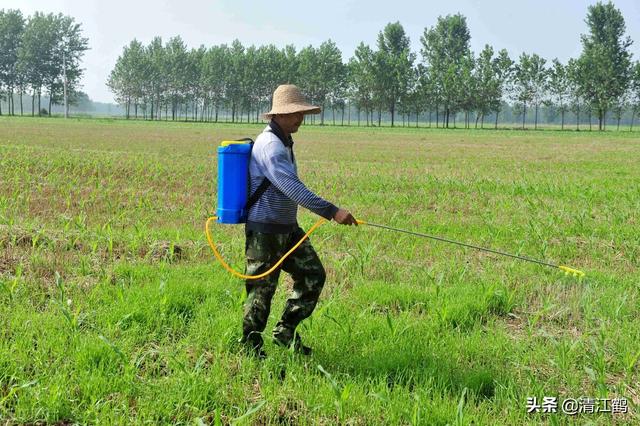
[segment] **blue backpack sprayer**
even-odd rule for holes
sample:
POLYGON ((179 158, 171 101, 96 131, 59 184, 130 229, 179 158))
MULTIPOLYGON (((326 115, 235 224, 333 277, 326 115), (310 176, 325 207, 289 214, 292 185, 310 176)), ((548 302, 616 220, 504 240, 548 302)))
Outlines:
MULTIPOLYGON (((249 195, 249 163, 254 140, 247 138, 242 140, 228 141, 223 141, 217 149, 218 157, 218 207, 215 216, 209 217, 205 225, 205 233, 209 244, 217 259, 227 271, 241 279, 258 279, 268 275, 279 267, 289 255, 295 251, 301 243, 320 226, 327 221, 323 218, 319 219, 296 244, 277 262, 268 270, 258 275, 245 275, 235 270, 226 263, 217 249, 210 232, 210 224, 214 222, 225 224, 240 224, 246 222, 248 210, 271 182, 265 180, 259 187, 254 194, 249 195)), ((479 250, 559 269, 580 279, 586 274, 579 270, 562 265, 558 265, 543 261, 452 240, 436 236, 429 235, 358 220, 358 224, 371 226, 458 245, 479 250)))

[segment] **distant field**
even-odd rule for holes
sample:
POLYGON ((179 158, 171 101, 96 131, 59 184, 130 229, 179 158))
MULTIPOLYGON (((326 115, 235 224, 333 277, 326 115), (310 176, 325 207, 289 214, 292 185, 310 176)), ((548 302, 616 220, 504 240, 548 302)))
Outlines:
MULTIPOLYGON (((378 229, 325 225, 311 237, 329 275, 315 315, 301 326, 300 333, 314 349, 314 356, 305 359, 267 343, 268 360, 260 362, 239 353, 243 283, 229 276, 214 260, 202 232, 205 219, 215 212, 216 145, 223 139, 255 136, 263 125, 129 122, 114 120, 11 119, 0 117, 0 419, 3 423, 198 424, 244 422, 250 424, 506 424, 552 423, 635 424, 640 422, 640 138, 639 132, 479 131, 401 128, 302 127, 295 144, 300 174, 310 188, 365 220, 469 242, 576 267, 588 273, 581 282, 557 270, 378 229), (527 414, 527 397, 572 398, 626 398, 629 413, 567 415, 560 412, 527 414)), ((213 230, 224 255, 240 270, 243 266, 244 236, 242 226, 218 226, 213 230)), ((268 331, 278 319, 290 280, 286 278, 276 295, 268 331)), ((317 217, 301 209, 300 223, 308 228, 317 217)))

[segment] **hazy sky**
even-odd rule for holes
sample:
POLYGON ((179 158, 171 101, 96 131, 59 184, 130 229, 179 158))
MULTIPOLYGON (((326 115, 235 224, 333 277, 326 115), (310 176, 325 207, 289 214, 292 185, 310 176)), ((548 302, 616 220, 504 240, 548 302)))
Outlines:
MULTIPOLYGON (((236 38, 246 45, 274 44, 280 47, 293 43, 298 49, 310 44, 317 47, 323 40, 332 39, 342 51, 345 62, 351 57, 356 46, 362 41, 374 47, 377 34, 389 22, 400 21, 411 40, 413 50, 418 54, 423 28, 434 26, 438 16, 460 12, 466 16, 471 35, 471 47, 477 54, 487 42, 497 49, 506 48, 514 58, 523 52, 536 53, 549 60, 556 57, 563 61, 579 55, 581 50, 579 35, 586 32, 584 21, 588 6, 596 0, 460 0, 432 1, 328 0, 313 2, 296 1, 196 0, 102 0, 0 0, 0 8, 16 8, 29 15, 36 11, 61 13, 73 16, 82 26, 91 48, 84 57, 83 89, 94 100, 113 103, 113 97, 106 86, 106 80, 124 46, 135 38, 146 44, 155 36, 160 36, 165 40, 179 34, 189 47, 208 46, 230 42, 236 38)), ((640 59, 640 0, 615 0, 614 4, 624 13, 628 35, 635 41, 632 50, 635 60, 640 59)))

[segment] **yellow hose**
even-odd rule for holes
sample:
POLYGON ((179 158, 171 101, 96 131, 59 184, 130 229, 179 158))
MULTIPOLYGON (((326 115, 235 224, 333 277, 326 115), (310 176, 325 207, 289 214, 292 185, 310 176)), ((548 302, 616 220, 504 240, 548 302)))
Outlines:
MULTIPOLYGON (((288 256, 292 254, 302 243, 306 239, 320 226, 328 221, 323 218, 319 219, 294 246, 277 261, 269 270, 257 275, 247 275, 239 272, 230 267, 224 260, 217 249, 210 232, 209 227, 210 223, 218 219, 215 215, 207 219, 205 226, 205 233, 209 244, 215 256, 225 269, 236 277, 243 279, 249 279, 253 280, 262 278, 270 274, 280 266, 288 256)), ((499 252, 475 246, 470 247, 495 253, 517 258, 523 260, 533 262, 560 269, 568 275, 570 274, 576 277, 581 278, 585 276, 585 272, 563 265, 555 265, 548 263, 499 252)), ((384 226, 370 223, 360 220, 355 221, 360 225, 368 224, 374 226, 385 228, 402 232, 408 232, 384 226)), ((414 233, 416 235, 422 236, 430 238, 441 239, 441 238, 427 235, 414 233)), ((444 240, 445 241, 461 245, 468 245, 454 241, 444 240)))
POLYGON ((206 222, 205 227, 205 231, 208 242, 215 256, 226 270, 237 277, 243 279, 249 279, 254 280, 262 278, 270 274, 278 268, 290 254, 294 252, 302 243, 306 239, 321 225, 326 222, 326 219, 322 218, 318 220, 296 244, 277 262, 268 270, 258 275, 246 275, 235 270, 226 263, 218 251, 209 231, 209 226, 210 222, 214 221, 218 218, 215 216, 211 216, 206 222))

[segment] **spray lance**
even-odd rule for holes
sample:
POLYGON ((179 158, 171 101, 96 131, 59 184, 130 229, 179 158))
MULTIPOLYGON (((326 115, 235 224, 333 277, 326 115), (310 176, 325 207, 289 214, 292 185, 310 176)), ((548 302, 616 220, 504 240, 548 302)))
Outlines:
MULTIPOLYGON (((234 141, 223 141, 218 148, 218 207, 216 215, 208 218, 205 225, 205 233, 209 244, 216 258, 228 272, 241 279, 260 279, 275 271, 284 261, 291 254, 319 227, 328 220, 320 218, 293 247, 278 260, 269 270, 257 275, 246 275, 233 269, 222 257, 217 248, 210 231, 210 224, 214 222, 225 224, 240 224, 246 221, 246 207, 248 198, 249 178, 248 170, 253 142, 250 138, 234 141)), ((561 270, 567 275, 571 275, 580 279, 586 275, 583 271, 564 265, 558 265, 549 262, 478 246, 441 237, 411 231, 361 220, 357 220, 358 225, 364 225, 452 244, 491 253, 561 270)))

